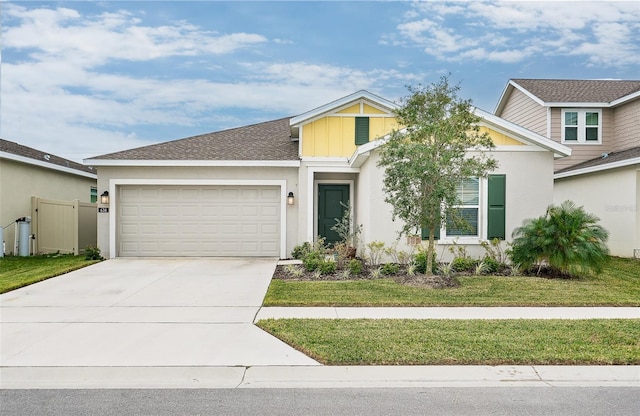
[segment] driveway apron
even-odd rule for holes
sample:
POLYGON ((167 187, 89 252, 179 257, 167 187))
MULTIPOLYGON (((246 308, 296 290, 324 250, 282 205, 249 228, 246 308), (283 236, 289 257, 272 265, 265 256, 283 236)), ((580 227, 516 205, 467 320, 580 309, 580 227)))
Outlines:
POLYGON ((230 366, 319 365, 315 361, 256 327, 252 323, 260 307, 276 264, 275 259, 227 258, 187 258, 131 259, 119 258, 105 261, 65 275, 1 295, 0 302, 1 344, 0 365, 4 367, 109 367, 230 366))

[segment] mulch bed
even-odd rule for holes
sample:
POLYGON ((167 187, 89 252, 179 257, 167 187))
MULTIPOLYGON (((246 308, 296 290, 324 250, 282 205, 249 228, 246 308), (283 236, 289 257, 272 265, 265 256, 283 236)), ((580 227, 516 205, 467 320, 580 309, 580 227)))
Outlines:
MULTIPOLYGON (((400 284, 417 287, 438 288, 451 288, 460 286, 457 280, 454 276, 447 276, 439 275, 427 276, 422 274, 408 275, 404 266, 399 266, 399 273, 386 275, 381 274, 377 279, 389 278, 400 284)), ((294 276, 287 272, 287 266, 278 265, 273 275, 273 279, 301 281, 342 281, 365 280, 373 280, 377 278, 371 277, 371 271, 375 268, 365 265, 361 274, 355 275, 350 275, 346 280, 340 270, 332 274, 319 275, 318 277, 315 273, 306 271, 302 265, 296 265, 303 270, 302 276, 294 276)))

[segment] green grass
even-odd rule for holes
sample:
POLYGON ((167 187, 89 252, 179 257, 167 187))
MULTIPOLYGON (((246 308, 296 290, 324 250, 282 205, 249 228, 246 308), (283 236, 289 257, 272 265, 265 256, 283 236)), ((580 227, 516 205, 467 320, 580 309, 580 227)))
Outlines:
POLYGON ((325 365, 636 365, 640 364, 640 320, 450 320, 348 320, 271 319, 257 322, 260 327, 325 365))
POLYGON ((413 287, 399 284, 390 279, 343 281, 312 281, 272 280, 264 301, 264 306, 467 306, 640 306, 640 261, 632 259, 611 258, 600 275, 575 279, 549 279, 533 277, 489 276, 471 276, 459 277, 460 287, 448 289, 433 289, 413 287))
POLYGON ((55 256, 51 255, 43 255, 41 256, 21 257, 17 256, 6 257, 0 258, 0 293, 3 293, 73 271, 98 262, 97 260, 86 260, 84 256, 60 255, 55 256))

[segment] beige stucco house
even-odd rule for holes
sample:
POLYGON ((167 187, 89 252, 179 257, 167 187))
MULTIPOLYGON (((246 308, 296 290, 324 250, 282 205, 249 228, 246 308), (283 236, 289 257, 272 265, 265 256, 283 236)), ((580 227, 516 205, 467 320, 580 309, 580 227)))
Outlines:
POLYGON ((532 130, 572 149, 572 156, 555 161, 554 188, 554 203, 569 199, 601 218, 601 224, 610 232, 609 247, 612 255, 627 257, 640 256, 640 80, 571 80, 511 79, 506 87, 495 110, 496 115, 532 130))
POLYGON ((16 219, 24 217, 32 217, 32 197, 36 197, 67 201, 76 200, 87 202, 96 202, 97 194, 97 175, 94 169, 49 153, 18 144, 7 140, 0 139, 0 226, 4 228, 3 233, 6 254, 14 254, 15 228, 14 223, 16 219))
MULTIPOLYGON (((376 240, 391 244, 397 239, 400 225, 391 220, 391 206, 384 202, 382 187, 383 171, 376 166, 385 136, 398 127, 394 115, 395 103, 366 91, 357 92, 296 116, 90 158, 84 162, 98 168, 98 192, 109 191, 109 211, 98 214, 98 241, 102 252, 109 257, 144 256, 267 256, 287 258, 295 246, 321 236, 331 241, 337 238, 331 228, 342 214, 344 203, 350 202, 355 223, 362 225, 361 244, 376 240)), ((479 242, 493 236, 509 240, 512 229, 520 225, 524 219, 539 215, 553 199, 553 160, 571 154, 567 147, 489 113, 475 110, 482 118, 481 127, 489 133, 497 146, 493 152, 500 166, 490 177, 472 180, 467 191, 473 194, 464 208, 475 213, 474 229, 463 235, 448 235, 446 228, 440 231, 439 247, 443 249, 456 242, 479 250, 479 242)))

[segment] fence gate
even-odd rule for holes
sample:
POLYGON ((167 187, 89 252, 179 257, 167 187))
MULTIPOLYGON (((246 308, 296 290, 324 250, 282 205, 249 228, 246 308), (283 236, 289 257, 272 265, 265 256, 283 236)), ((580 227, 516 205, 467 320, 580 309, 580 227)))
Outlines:
POLYGON ((78 255, 89 245, 95 246, 97 241, 97 204, 82 202, 78 200, 68 201, 50 200, 32 196, 32 232, 35 238, 34 243, 34 254, 53 253, 57 252, 78 255))

